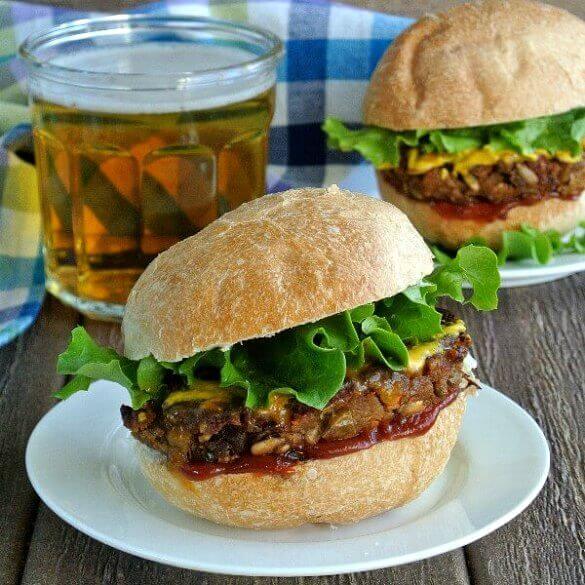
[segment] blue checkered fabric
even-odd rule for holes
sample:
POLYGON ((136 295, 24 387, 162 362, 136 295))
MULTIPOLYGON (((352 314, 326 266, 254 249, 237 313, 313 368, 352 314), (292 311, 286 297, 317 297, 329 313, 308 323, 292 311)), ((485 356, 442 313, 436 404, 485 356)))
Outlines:
MULTIPOLYGON (((320 127, 325 117, 336 116, 348 122, 360 122, 361 102, 371 74, 381 55, 398 34, 412 22, 408 19, 380 14, 352 7, 315 0, 253 0, 241 2, 167 0, 141 6, 130 12, 202 16, 242 21, 269 29, 284 40, 286 54, 278 69, 276 108, 270 138, 268 190, 274 192, 297 186, 320 186, 335 183, 349 189, 358 187, 374 196, 377 192, 372 168, 357 157, 328 150, 320 127)), ((14 2, 0 4, 1 33, 0 72, 0 132, 5 132, 16 124, 26 124, 28 117, 23 66, 14 56, 16 46, 31 32, 88 15, 80 12, 14 2)), ((3 317, 0 292, 0 345, 30 325, 42 300, 39 271, 40 259, 35 255, 35 270, 18 271, 18 251, 12 250, 15 259, 12 278, 0 270, 0 291, 10 287, 21 291, 20 296, 14 295, 10 311, 3 317), (27 306, 26 320, 15 324, 14 318, 20 306, 27 306), (28 296, 21 293, 25 289, 31 291, 28 296)), ((4 136, 6 152, 14 150, 14 133, 4 136)), ((0 150, 0 164, 7 175, 10 169, 0 150)), ((29 127, 20 125, 18 133, 19 141, 27 131, 29 127)), ((5 306, 10 305, 9 293, 5 293, 5 306)), ((3 216, 0 201, 0 223, 3 216)), ((3 252, 0 238, 0 260, 3 252)))

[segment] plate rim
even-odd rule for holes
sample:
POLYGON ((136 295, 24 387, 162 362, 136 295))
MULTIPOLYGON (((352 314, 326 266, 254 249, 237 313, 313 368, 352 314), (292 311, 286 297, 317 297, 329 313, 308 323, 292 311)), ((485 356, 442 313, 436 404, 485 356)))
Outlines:
POLYGON ((538 264, 522 266, 518 261, 507 261, 499 268, 503 279, 515 279, 535 277, 535 278, 556 275, 570 275, 585 271, 585 254, 580 254, 574 253, 553 258, 551 263, 543 265, 538 264), (558 258, 570 258, 574 261, 559 265, 553 262, 558 258))
POLYGON ((84 523, 68 512, 56 501, 42 492, 37 478, 31 470, 31 451, 34 438, 42 424, 48 424, 46 420, 58 416, 55 412, 67 406, 62 402, 56 404, 38 421, 28 440, 25 455, 25 465, 28 478, 37 495, 46 506, 61 519, 80 532, 101 543, 121 551, 144 559, 179 568, 225 575, 269 577, 290 577, 338 575, 393 567, 434 557, 465 546, 482 538, 498 529, 523 512, 534 500, 545 484, 550 471, 550 447, 542 429, 528 412, 505 394, 486 384, 481 383, 481 392, 485 392, 502 401, 517 414, 525 419, 535 433, 542 448, 541 454, 544 458, 544 467, 538 479, 527 493, 506 512, 485 525, 457 538, 420 550, 378 559, 354 561, 343 565, 323 565, 318 567, 266 566, 260 568, 244 565, 227 567, 216 562, 203 561, 193 558, 186 563, 184 559, 166 556, 140 546, 128 545, 119 537, 112 537, 84 523))

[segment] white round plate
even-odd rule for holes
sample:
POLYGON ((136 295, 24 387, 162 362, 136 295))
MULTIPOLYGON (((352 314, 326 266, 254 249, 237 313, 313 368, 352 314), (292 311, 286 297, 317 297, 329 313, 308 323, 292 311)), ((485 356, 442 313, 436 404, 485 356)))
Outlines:
MULTIPOLYGON (((548 265, 540 265, 533 260, 509 261, 500 268, 501 282, 501 288, 509 288, 534 285, 557 280, 579 272, 585 271, 585 254, 569 254, 563 256, 555 257, 548 265)), ((346 175, 338 180, 340 187, 367 194, 380 199, 380 195, 373 167, 367 164, 352 166, 349 173, 342 167, 346 175)))
POLYGON ((190 516, 166 503, 150 486, 140 471, 133 455, 134 441, 120 423, 119 406, 127 397, 117 384, 99 382, 91 386, 89 393, 80 393, 54 407, 39 423, 30 437, 26 454, 26 466, 31 483, 38 494, 53 511, 72 526, 101 542, 137 556, 175 566, 219 573, 260 576, 301 576, 343 573, 381 568, 416 561, 463 546, 498 528, 518 514, 533 500, 543 485, 549 470, 549 449, 541 430, 528 414, 502 394, 486 386, 470 401, 460 435, 445 471, 422 496, 407 506, 349 526, 311 525, 291 530, 259 531, 226 528, 190 516))
POLYGON ((502 281, 502 287, 507 288, 539 284, 556 280, 566 277, 570 275, 585 271, 585 254, 568 254, 566 255, 554 257, 549 264, 543 265, 539 265, 532 260, 516 261, 507 261, 500 269, 500 273, 502 281))

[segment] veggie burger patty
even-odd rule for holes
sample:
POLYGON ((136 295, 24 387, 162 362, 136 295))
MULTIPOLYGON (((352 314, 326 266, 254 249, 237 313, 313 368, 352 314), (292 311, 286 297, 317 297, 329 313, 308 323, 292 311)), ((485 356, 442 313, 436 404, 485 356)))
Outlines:
POLYGON ((151 401, 137 411, 126 405, 121 407, 122 420, 136 439, 167 456, 177 466, 195 462, 230 462, 245 454, 259 455, 276 454, 296 459, 303 458, 305 449, 322 441, 350 439, 374 428, 383 422, 413 417, 438 404, 448 396, 473 384, 473 378, 464 371, 463 362, 472 343, 461 321, 456 321, 449 315, 444 315, 443 324, 448 334, 437 342, 422 344, 411 349, 411 353, 423 357, 415 360, 420 369, 409 372, 398 372, 381 365, 369 365, 356 372, 349 372, 341 389, 323 410, 308 407, 285 394, 272 394, 267 408, 246 408, 242 395, 219 387, 216 381, 199 381, 192 389, 176 388, 161 402, 151 401))

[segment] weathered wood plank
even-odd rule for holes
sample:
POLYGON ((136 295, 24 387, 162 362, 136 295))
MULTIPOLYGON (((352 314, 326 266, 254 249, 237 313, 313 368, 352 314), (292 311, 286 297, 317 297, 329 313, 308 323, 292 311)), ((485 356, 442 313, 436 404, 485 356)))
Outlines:
MULTIPOLYGON (((172 568, 139 559, 101 544, 83 535, 64 523, 44 506, 42 506, 35 527, 31 542, 29 556, 23 578, 22 584, 48 585, 66 583, 118 583, 126 585, 180 585, 190 583, 205 583, 209 585, 258 585, 272 583, 298 585, 307 581, 302 579, 252 579, 205 574, 172 568)), ((388 583, 399 583, 417 585, 424 583, 443 585, 468 585, 467 570, 463 554, 460 550, 423 562, 386 570, 354 575, 328 577, 312 580, 316 585, 350 585, 358 582, 370 585, 380 585, 388 583)), ((88 321, 84 324, 92 336, 101 342, 121 349, 121 336, 117 325, 88 321)))
MULTIPOLYGON (((482 379, 507 392, 536 416, 552 443, 553 461, 551 476, 544 493, 529 510, 511 524, 467 548, 467 558, 476 583, 526 583, 583 582, 584 487, 583 460, 579 447, 583 442, 584 385, 580 360, 585 333, 583 319, 585 275, 540 287, 503 291, 499 312, 477 315, 470 309, 463 310, 475 339, 482 379)), ((24 583, 60 583, 67 574, 66 582, 185 583, 197 578, 211 584, 227 582, 238 583, 255 582, 186 572, 143 561, 105 547, 79 534, 43 508, 36 526, 24 583)), ((359 575, 360 582, 410 582, 465 583, 466 576, 462 556, 458 552, 411 566, 359 575)), ((92 323, 88 327, 97 339, 119 346, 120 339, 117 326, 92 323)), ((355 583, 355 576, 321 579, 322 583, 355 583)), ((12 345, 0 355, 5 363, 13 363, 15 349, 12 345)))
MULTIPOLYGON (((507 526, 467 548, 467 558, 475 583, 585 583, 583 557, 584 512, 585 508, 583 455, 580 450, 584 438, 582 417, 585 410, 585 390, 580 361, 584 339, 585 275, 538 287, 503 291, 499 312, 479 315, 468 307, 463 311, 475 339, 482 379, 503 390, 534 414, 552 443, 553 463, 550 479, 544 492, 522 516, 507 526)), ((211 584, 267 582, 192 573, 150 563, 110 549, 78 533, 42 508, 35 530, 23 583, 101 582, 140 583, 188 583, 194 580, 211 584)), ((465 564, 459 551, 423 563, 360 575, 359 582, 370 583, 404 582, 466 583, 465 564)), ((88 328, 97 339, 119 347, 120 338, 117 326, 90 322, 88 328)), ((12 364, 18 351, 16 346, 11 346, 0 353, 0 364, 12 364)), ((322 578, 315 583, 358 583, 355 576, 322 578)), ((48 345, 39 340, 36 345, 48 345)), ((53 343, 53 352, 59 351, 53 343)))
POLYGON ((250 578, 208 574, 179 569, 140 559, 102 545, 68 526, 42 505, 31 544, 30 555, 22 581, 23 585, 61 585, 65 583, 123 585, 185 585, 189 584, 212 585, 354 585, 387 585, 394 583, 405 585, 469 585, 463 553, 458 551, 421 562, 392 569, 355 574, 314 578, 250 578))
POLYGON ((24 456, 27 440, 36 422, 53 402, 49 393, 61 384, 62 378, 56 374, 54 364, 59 349, 66 343, 69 332, 77 318, 74 312, 64 307, 52 299, 47 299, 37 323, 25 334, 9 345, 0 349, 0 576, 0 583, 7 585, 18 582, 24 565, 29 540, 38 506, 38 500, 26 478, 24 456))
POLYGON ((477 316, 466 310, 468 323, 475 334, 476 353, 480 362, 482 379, 505 392, 530 412, 542 427, 551 447, 551 472, 542 494, 520 517, 493 534, 466 548, 473 583, 501 585, 560 583, 585 583, 585 466, 583 448, 585 441, 585 376, 583 372, 583 348, 585 344, 585 274, 570 278, 536 287, 508 290, 503 293, 499 310, 490 314, 477 316))
MULTIPOLYGON (((543 427, 552 447, 552 472, 544 492, 520 518, 465 550, 475 583, 585 583, 585 494, 584 462, 581 447, 584 441, 585 390, 582 369, 584 330, 584 276, 537 287, 504 292, 499 313, 477 316, 466 310, 466 317, 475 337, 483 380, 505 391, 529 410, 543 427)), ((46 390, 60 381, 51 367, 55 356, 66 341, 65 331, 73 324, 72 314, 52 300, 37 325, 23 338, 0 351, 0 452, 0 582, 15 583, 21 570, 28 537, 37 502, 24 476, 24 444, 33 424, 51 401, 46 390)), ((143 561, 103 546, 67 526, 43 506, 34 530, 23 583, 144 583, 171 584, 194 583, 241 585, 267 583, 281 584, 310 582, 320 585, 367 583, 466 583, 467 579, 461 551, 405 567, 356 575, 299 580, 249 579, 193 573, 143 561)), ((445 8, 452 0, 416 2, 409 0, 345 0, 382 11, 415 16, 445 8)), ((131 0, 120 2, 112 0, 59 0, 47 3, 91 9, 118 10, 137 4, 131 0)), ((91 332, 103 341, 120 342, 115 326, 94 325, 91 332)), ((552 2, 585 17, 585 5, 579 0, 556 0, 552 2)))

